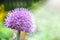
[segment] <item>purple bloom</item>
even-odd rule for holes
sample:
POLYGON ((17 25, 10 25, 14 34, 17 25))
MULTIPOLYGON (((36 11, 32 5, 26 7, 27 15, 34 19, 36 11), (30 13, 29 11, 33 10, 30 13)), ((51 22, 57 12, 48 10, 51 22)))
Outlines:
POLYGON ((8 15, 6 19, 5 20, 5 25, 9 27, 10 28, 18 30, 23 31, 30 33, 31 33, 35 30, 36 26, 35 28, 35 23, 34 18, 31 12, 24 8, 18 8, 16 9, 15 9, 11 11, 8 12, 8 15))

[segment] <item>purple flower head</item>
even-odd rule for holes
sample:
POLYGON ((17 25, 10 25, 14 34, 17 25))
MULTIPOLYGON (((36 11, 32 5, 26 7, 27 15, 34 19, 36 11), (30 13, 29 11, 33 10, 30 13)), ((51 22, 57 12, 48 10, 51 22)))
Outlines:
POLYGON ((13 10, 8 12, 8 16, 7 17, 5 20, 5 25, 9 27, 10 28, 18 30, 23 31, 30 33, 32 33, 35 29, 36 28, 34 18, 31 12, 24 8, 17 8, 13 10))

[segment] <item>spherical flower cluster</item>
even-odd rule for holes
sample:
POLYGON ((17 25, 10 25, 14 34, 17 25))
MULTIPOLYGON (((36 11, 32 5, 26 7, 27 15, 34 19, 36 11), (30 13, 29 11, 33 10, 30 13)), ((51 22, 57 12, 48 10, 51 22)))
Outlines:
POLYGON ((30 33, 34 31, 36 27, 35 24, 34 18, 31 12, 29 11, 27 10, 29 9, 21 8, 17 8, 13 10, 8 12, 8 14, 5 20, 5 25, 10 28, 18 30, 23 31, 30 33))

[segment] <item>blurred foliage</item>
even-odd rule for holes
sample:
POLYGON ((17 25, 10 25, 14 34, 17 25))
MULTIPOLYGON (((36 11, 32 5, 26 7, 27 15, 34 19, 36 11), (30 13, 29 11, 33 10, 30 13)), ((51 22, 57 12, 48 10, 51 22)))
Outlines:
POLYGON ((52 8, 48 8, 42 7, 43 8, 39 8, 35 10, 32 10, 32 11, 34 14, 36 20, 37 28, 35 33, 31 35, 27 36, 27 40, 60 40, 60 34, 59 36, 60 32, 60 11, 54 10, 56 9, 53 10, 52 8))
POLYGON ((38 3, 40 1, 40 3, 41 5, 44 1, 45 3, 45 0, 1 0, 0 3, 0 4, 4 4, 5 6, 5 10, 11 10, 18 7, 20 8, 21 7, 28 8, 32 6, 32 4, 38 3))
POLYGON ((4 23, 4 19, 6 16, 8 11, 5 11, 4 9, 4 5, 2 3, 0 6, 0 40, 10 40, 12 36, 13 32, 14 31, 6 27, 3 23, 4 23))
POLYGON ((5 26, 1 23, 0 24, 0 40, 6 39, 4 40, 10 40, 11 39, 13 34, 13 30, 10 29, 5 26))

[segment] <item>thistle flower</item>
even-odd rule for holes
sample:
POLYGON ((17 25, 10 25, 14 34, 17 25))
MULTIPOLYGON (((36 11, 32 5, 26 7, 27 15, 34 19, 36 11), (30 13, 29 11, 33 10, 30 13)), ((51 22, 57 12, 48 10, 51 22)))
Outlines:
POLYGON ((8 12, 8 15, 6 19, 5 20, 5 25, 10 28, 18 30, 27 32, 28 33, 32 33, 34 31, 36 27, 35 26, 34 18, 31 12, 29 11, 27 10, 29 9, 21 8, 17 8, 13 10, 8 12))

